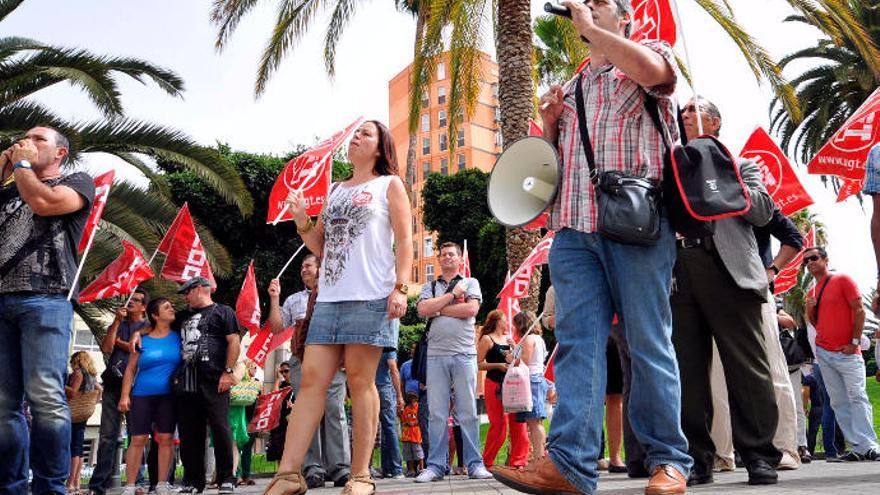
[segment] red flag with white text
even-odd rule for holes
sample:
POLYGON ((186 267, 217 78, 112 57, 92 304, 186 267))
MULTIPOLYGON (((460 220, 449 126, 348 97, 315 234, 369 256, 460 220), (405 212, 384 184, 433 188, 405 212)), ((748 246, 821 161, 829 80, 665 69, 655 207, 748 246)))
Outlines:
MULTIPOLYGON (((518 299, 514 297, 501 297, 497 309, 501 311, 505 314, 507 321, 507 335, 513 337, 513 317, 521 312, 520 304, 518 299)), ((505 286, 512 279, 508 270, 505 280, 505 286)))
POLYGON ((554 363, 554 359, 558 351, 559 344, 557 342, 548 360, 545 370, 544 376, 548 381, 555 382, 554 363))
POLYGON ((847 179, 864 180, 866 161, 871 148, 880 141, 880 88, 878 88, 853 114, 818 152, 808 164, 808 173, 813 174, 824 174, 840 176, 847 179))
POLYGON ((260 329, 261 312, 259 302, 259 298, 252 259, 249 265, 236 303, 236 313, 239 323, 249 330, 249 335, 254 336, 260 329))
POLYGON ((99 222, 105 207, 115 174, 115 170, 111 170, 99 176, 94 178, 95 194, 92 208, 81 237, 78 248, 78 253, 82 253, 86 248, 93 232, 96 228, 99 222))
MULTIPOLYGON (((307 207, 306 213, 310 216, 319 214, 328 191, 331 179, 332 165, 332 158, 335 151, 351 134, 362 121, 359 116, 353 123, 289 161, 277 179, 270 194, 267 218, 267 223, 273 223, 284 209, 284 201, 290 192, 299 190, 303 193, 307 207)), ((279 221, 287 221, 293 219, 291 211, 285 211, 279 221)))
POLYGON ((160 277, 177 282, 184 282, 196 276, 202 276, 206 278, 212 283, 212 287, 216 288, 216 283, 199 236, 196 231, 188 209, 185 204, 172 226, 160 245, 159 250, 168 254, 161 269, 160 277), (167 245, 167 251, 162 251, 162 248, 167 245))
POLYGON ((840 179, 842 183, 835 202, 841 202, 845 200, 849 197, 857 194, 861 192, 864 186, 864 180, 847 179, 841 177, 840 179))
POLYGON ((85 303, 117 296, 129 295, 140 283, 153 277, 154 274, 142 253, 132 243, 122 239, 123 252, 103 270, 101 274, 81 292, 78 299, 80 303, 85 303))
POLYGON ((175 236, 182 222, 187 219, 191 219, 190 213, 188 207, 188 202, 184 202, 182 206, 169 228, 166 232, 156 250, 164 254, 168 254, 175 236))
POLYGON ((637 42, 645 40, 662 40, 668 42, 670 46, 675 45, 677 37, 676 25, 669 0, 636 0, 632 1, 633 12, 632 17, 633 27, 630 39, 637 42))
POLYGON ((815 228, 811 226, 810 230, 804 238, 804 246, 795 258, 781 270, 774 280, 774 295, 785 293, 797 284, 798 274, 802 266, 805 248, 815 247, 815 228))
POLYGON ((253 433, 272 430, 278 426, 280 422, 280 417, 284 399, 288 396, 291 391, 291 387, 286 387, 274 392, 260 395, 255 404, 253 417, 247 428, 248 433, 253 433))
POLYGON ((467 244, 467 240, 465 240, 461 259, 460 270, 459 270, 462 277, 471 277, 471 269, 467 244))
POLYGON ((252 360, 258 367, 264 368, 267 356, 273 351, 291 338, 295 327, 288 327, 278 334, 272 334, 267 321, 259 331, 254 339, 250 344, 245 356, 252 360))
POLYGON ((782 151, 762 127, 758 127, 749 138, 740 153, 741 157, 754 160, 761 170, 763 179, 768 192, 783 215, 788 216, 814 203, 814 201, 803 187, 790 163, 782 151))
POLYGON ((500 298, 509 297, 522 298, 528 295, 532 272, 535 267, 547 263, 550 249, 555 235, 555 231, 549 231, 535 246, 521 265, 513 275, 505 284, 498 296, 500 298))
POLYGON ((528 135, 530 136, 543 137, 543 131, 541 126, 534 120, 530 118, 529 121, 529 130, 528 135))

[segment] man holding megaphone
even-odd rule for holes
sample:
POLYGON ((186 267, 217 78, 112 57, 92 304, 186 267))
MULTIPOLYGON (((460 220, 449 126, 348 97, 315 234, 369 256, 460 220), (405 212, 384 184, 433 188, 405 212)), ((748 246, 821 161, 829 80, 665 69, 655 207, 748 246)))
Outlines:
POLYGON ((645 103, 658 105, 662 123, 672 139, 676 140, 674 89, 677 79, 671 47, 663 41, 634 42, 627 38, 633 21, 630 0, 589 0, 583 3, 567 0, 561 4, 569 10, 574 27, 590 45, 590 64, 564 86, 554 85, 539 101, 545 137, 558 148, 561 182, 551 209, 549 227, 557 231, 549 257, 552 282, 557 291, 556 334, 559 346, 555 360, 555 377, 559 400, 548 437, 548 455, 535 461, 522 471, 497 467, 493 473, 502 483, 528 493, 596 493, 606 374, 605 350, 613 313, 618 314, 632 353, 632 389, 627 413, 634 433, 646 451, 646 466, 652 475, 644 493, 648 495, 684 493, 692 462, 680 422, 680 380, 671 338, 671 313, 668 299, 675 256, 675 236, 666 220, 657 189, 662 178, 664 148, 663 137, 653 123, 645 103))

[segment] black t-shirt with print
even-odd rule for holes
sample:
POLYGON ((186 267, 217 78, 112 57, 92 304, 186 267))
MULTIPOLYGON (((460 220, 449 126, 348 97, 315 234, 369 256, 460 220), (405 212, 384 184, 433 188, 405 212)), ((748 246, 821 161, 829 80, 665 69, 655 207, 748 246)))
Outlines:
POLYGON ((172 327, 181 334, 182 355, 184 362, 197 364, 199 376, 211 381, 218 381, 226 366, 227 344, 226 336, 238 333, 238 324, 234 310, 230 306, 215 303, 203 308, 189 309, 179 312, 172 327))
POLYGON ((62 294, 68 292, 76 272, 77 262, 76 258, 78 245, 91 209, 95 192, 93 179, 82 171, 43 182, 49 186, 64 185, 79 193, 85 200, 85 205, 79 210, 70 214, 44 217, 34 214, 30 207, 21 197, 14 183, 0 189, 0 287, 0 294, 21 292, 47 294, 62 294))

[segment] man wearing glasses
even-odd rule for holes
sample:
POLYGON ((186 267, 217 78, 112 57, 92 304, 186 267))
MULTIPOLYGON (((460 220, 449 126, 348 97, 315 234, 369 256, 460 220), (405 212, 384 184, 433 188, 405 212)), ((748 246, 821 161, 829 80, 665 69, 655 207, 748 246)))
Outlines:
POLYGON ((873 428, 873 416, 872 407, 866 392, 866 371, 860 345, 865 318, 859 290, 852 278, 844 274, 830 273, 828 269, 828 256, 823 246, 805 249, 803 262, 817 283, 808 293, 805 316, 816 329, 816 357, 821 367, 823 380, 839 425, 846 439, 851 445, 851 451, 841 458, 845 461, 873 461, 880 460, 876 433, 873 428))
POLYGON ((117 408, 120 399, 122 378, 128 362, 129 356, 133 349, 130 341, 133 334, 147 324, 145 313, 146 306, 149 302, 149 296, 143 288, 137 288, 126 307, 120 307, 101 344, 101 352, 110 354, 106 369, 102 375, 103 388, 100 430, 96 465, 89 483, 89 488, 93 494, 104 495, 108 489, 115 466, 115 455, 123 415, 117 408))

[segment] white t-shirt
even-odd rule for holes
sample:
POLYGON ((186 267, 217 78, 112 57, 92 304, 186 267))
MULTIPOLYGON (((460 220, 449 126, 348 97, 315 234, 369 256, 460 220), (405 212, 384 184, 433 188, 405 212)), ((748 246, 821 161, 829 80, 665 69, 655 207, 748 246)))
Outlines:
POLYGON ((387 194, 389 185, 396 175, 378 176, 367 182, 349 187, 341 183, 332 187, 322 212, 324 231, 324 249, 319 281, 318 302, 358 301, 374 300, 386 297, 393 291, 396 279, 395 258, 392 248, 394 238, 390 220, 389 204, 387 194))
POLYGON ((524 363, 528 366, 530 375, 543 374, 545 371, 544 364, 544 360, 546 357, 546 345, 542 337, 534 334, 531 334, 525 338, 533 339, 534 343, 534 350, 528 363, 524 363))

